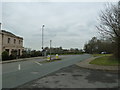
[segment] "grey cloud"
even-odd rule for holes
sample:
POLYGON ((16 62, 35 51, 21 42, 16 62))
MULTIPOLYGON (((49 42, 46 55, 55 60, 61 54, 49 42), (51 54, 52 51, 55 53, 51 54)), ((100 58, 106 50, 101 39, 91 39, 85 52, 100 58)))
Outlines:
POLYGON ((2 11, 3 17, 2 16, 3 22, 3 28, 16 34, 24 37, 24 44, 26 47, 30 47, 34 49, 40 49, 41 45, 41 27, 44 23, 45 25, 44 32, 45 46, 49 46, 49 40, 52 40, 53 42, 53 46, 61 46, 64 48, 68 48, 75 47, 82 48, 85 42, 89 40, 92 36, 96 35, 95 25, 96 23, 96 18, 98 15, 98 10, 100 10, 103 6, 104 3, 61 3, 44 3, 32 2, 30 3, 3 3, 3 13, 2 11))

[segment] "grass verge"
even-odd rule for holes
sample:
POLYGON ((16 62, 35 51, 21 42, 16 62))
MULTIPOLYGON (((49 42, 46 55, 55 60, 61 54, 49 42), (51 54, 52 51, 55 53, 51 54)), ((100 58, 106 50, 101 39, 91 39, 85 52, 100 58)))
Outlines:
POLYGON ((119 60, 118 60, 112 56, 102 56, 104 57, 100 57, 95 59, 90 62, 90 64, 102 65, 107 66, 115 66, 120 65, 120 64, 119 60))
POLYGON ((112 54, 91 54, 95 57, 100 56, 112 56, 112 54))

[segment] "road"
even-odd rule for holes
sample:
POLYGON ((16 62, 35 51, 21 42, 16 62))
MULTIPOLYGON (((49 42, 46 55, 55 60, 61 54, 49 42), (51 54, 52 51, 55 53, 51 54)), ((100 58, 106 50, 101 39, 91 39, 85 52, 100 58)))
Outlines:
POLYGON ((78 66, 75 64, 67 67, 66 67, 54 72, 47 75, 38 79, 25 84, 18 87, 16 90, 20 90, 24 88, 30 88, 28 89, 39 88, 92 88, 92 90, 98 90, 98 88, 105 88, 105 89, 106 90, 106 88, 109 88, 109 90, 111 90, 112 87, 112 90, 118 90, 117 88, 119 87, 120 89, 119 83, 120 79, 118 77, 118 73, 110 71, 95 70, 82 68, 78 66))
POLYGON ((2 88, 14 88, 18 86, 33 80, 41 77, 48 74, 56 71, 64 67, 66 67, 74 64, 81 61, 91 57, 91 55, 85 54, 81 55, 70 55, 62 56, 62 60, 60 61, 53 62, 41 64, 35 62, 37 61, 38 62, 42 60, 43 59, 38 59, 26 61, 18 62, 3 64, 2 67, 2 88))

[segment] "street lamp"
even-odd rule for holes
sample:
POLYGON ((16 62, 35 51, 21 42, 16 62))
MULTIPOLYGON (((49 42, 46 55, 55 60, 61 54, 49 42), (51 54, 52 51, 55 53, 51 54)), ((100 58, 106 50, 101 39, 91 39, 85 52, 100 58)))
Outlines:
POLYGON ((42 25, 42 57, 44 55, 43 52, 44 54, 43 49, 44 49, 43 46, 43 39, 44 41, 43 36, 44 33, 43 32, 45 25, 42 25))

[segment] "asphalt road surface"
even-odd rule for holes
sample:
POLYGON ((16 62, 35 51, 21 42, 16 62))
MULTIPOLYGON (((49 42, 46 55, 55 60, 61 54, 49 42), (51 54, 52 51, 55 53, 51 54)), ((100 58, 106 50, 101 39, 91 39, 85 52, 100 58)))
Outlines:
POLYGON ((62 60, 48 63, 43 63, 45 64, 37 63, 42 60, 44 59, 38 59, 26 61, 19 62, 7 63, 2 65, 2 88, 14 88, 18 86, 33 80, 41 77, 48 74, 56 71, 64 67, 66 67, 74 64, 83 60, 87 59, 91 57, 91 55, 86 54, 82 55, 71 55, 61 56, 62 58, 62 60))
MULTIPOLYGON (((92 90, 93 90, 94 87, 95 90, 99 90, 100 89, 95 89, 96 88, 108 88, 110 89, 109 90, 113 89, 111 90, 119 90, 118 87, 119 82, 118 73, 116 72, 109 71, 93 70, 81 68, 79 66, 75 65, 71 65, 71 66, 66 67, 59 70, 50 74, 45 76, 38 79, 25 84, 18 87, 16 90, 21 90, 21 88, 30 88, 28 89, 37 88, 92 88, 92 90)), ((108 89, 104 89, 107 90, 108 90, 108 89)))

